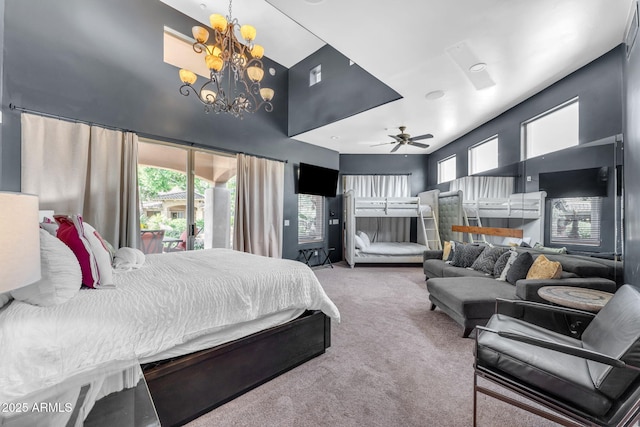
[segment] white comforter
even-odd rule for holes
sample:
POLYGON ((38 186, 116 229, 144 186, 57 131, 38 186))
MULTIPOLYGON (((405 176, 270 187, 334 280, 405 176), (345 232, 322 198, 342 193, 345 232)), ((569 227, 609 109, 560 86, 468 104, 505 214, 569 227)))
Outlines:
POLYGON ((422 256, 427 246, 411 242, 372 242, 369 246, 359 251, 359 254, 368 255, 400 256, 422 256))
POLYGON ((256 319, 268 314, 294 308, 319 310, 339 321, 339 312, 322 288, 311 269, 297 261, 274 259, 223 249, 208 250, 147 256, 141 269, 115 275, 116 289, 108 290, 83 289, 71 300, 58 306, 40 307, 14 301, 0 311, 0 402, 6 402, 43 387, 57 383, 72 374, 111 360, 125 360, 133 357, 147 358, 188 341, 231 325, 256 319))

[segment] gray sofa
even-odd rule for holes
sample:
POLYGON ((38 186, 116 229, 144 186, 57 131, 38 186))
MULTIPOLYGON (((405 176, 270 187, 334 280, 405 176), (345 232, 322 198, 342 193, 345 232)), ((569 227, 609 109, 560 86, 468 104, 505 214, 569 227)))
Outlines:
MULTIPOLYGON (((619 266, 614 263, 582 256, 543 253, 550 261, 559 261, 562 265, 562 277, 558 279, 519 279, 514 285, 508 282, 496 280, 493 276, 467 268, 453 266, 442 260, 443 251, 425 251, 423 266, 427 281, 431 310, 438 308, 443 311, 463 327, 462 337, 467 337, 476 325, 484 326, 495 311, 496 298, 530 300, 528 301, 545 302, 536 294, 539 288, 550 285, 583 287, 614 293, 618 287, 613 279, 619 272, 619 266)), ((529 251, 534 259, 542 253, 530 249, 518 248, 518 252, 529 251)))

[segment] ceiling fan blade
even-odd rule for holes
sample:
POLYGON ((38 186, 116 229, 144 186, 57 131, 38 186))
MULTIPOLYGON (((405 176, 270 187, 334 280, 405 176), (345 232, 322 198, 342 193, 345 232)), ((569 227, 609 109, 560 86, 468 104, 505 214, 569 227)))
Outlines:
POLYGON ((378 144, 370 145, 370 147, 373 147, 385 145, 393 144, 397 143, 395 141, 391 141, 391 142, 380 143, 378 144))
POLYGON ((424 144, 415 142, 411 142, 410 144, 417 147, 422 148, 428 148, 429 146, 428 144, 424 144))
POLYGON ((402 141, 401 138, 396 135, 387 135, 390 137, 394 139, 398 142, 401 142, 402 141))
POLYGON ((391 151, 391 153, 395 152, 403 145, 401 144, 397 144, 396 147, 395 145, 391 151))
POLYGON ((420 140, 424 139, 433 138, 433 135, 431 134, 426 134, 421 136, 413 137, 410 139, 413 141, 420 140))

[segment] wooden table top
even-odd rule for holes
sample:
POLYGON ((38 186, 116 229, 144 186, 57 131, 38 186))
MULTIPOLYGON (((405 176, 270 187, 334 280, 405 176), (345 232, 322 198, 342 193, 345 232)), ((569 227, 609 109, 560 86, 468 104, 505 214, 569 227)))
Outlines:
POLYGON ((593 312, 598 312, 609 300, 614 294, 593 289, 565 286, 546 286, 538 289, 538 295, 543 299, 550 302, 567 307, 593 312))

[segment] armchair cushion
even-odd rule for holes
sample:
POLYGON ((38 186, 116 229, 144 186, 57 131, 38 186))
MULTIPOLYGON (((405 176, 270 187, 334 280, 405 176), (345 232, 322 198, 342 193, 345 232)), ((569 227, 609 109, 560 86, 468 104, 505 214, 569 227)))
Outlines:
MULTIPOLYGON (((496 334, 484 332, 478 336, 477 361, 479 365, 497 369, 517 379, 533 386, 542 393, 554 396, 558 399, 572 404, 586 412, 599 416, 604 415, 612 406, 611 400, 597 389, 593 383, 587 362, 581 358, 525 343, 501 338, 496 334)), ((488 323, 486 328, 512 332, 560 344, 581 347, 581 341, 508 316, 495 314, 488 323)))
MULTIPOLYGON (((621 360, 632 365, 640 366, 640 308, 640 290, 629 285, 623 285, 614 295, 611 300, 607 303, 584 331, 582 338, 584 348, 602 353, 621 360)), ((639 375, 638 371, 617 368, 590 361, 588 363, 592 379, 597 389, 613 399, 617 399, 639 375)))

